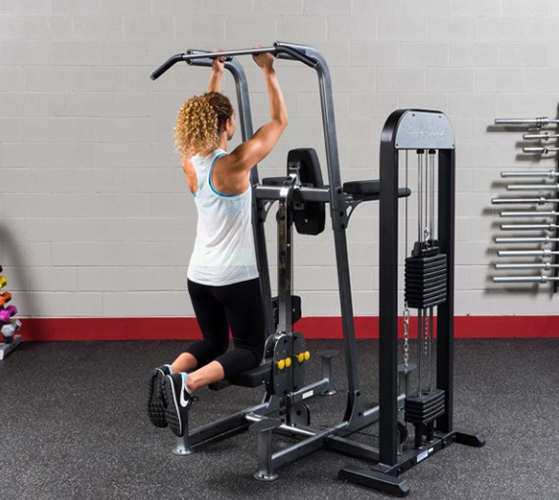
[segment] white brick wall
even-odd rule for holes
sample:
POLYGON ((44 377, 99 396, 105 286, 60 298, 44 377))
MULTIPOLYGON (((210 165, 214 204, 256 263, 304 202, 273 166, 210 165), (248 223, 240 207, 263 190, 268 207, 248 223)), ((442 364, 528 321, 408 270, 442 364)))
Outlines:
MULTIPOLYGON (((496 212, 490 197, 504 193, 498 172, 509 168, 552 167, 553 160, 529 161, 518 157, 519 134, 495 132, 488 128, 497 116, 554 116, 559 98, 559 9, 557 2, 510 0, 25 0, 0 0, 0 172, 2 179, 0 238, 0 260, 23 315, 46 317, 131 316, 180 316, 193 314, 186 288, 186 272, 195 230, 195 210, 171 143, 174 115, 183 99, 206 90, 208 72, 179 65, 155 83, 149 79, 150 72, 170 55, 189 48, 238 48, 281 39, 317 46, 331 64, 344 181, 378 176, 379 135, 388 113, 399 107, 436 107, 450 115, 457 137, 457 314, 555 314, 556 308, 546 286, 522 285, 515 294, 488 280, 495 256, 496 212)), ((280 60, 277 71, 286 96, 291 122, 280 144, 261 166, 261 175, 279 175, 284 171, 286 152, 293 147, 314 146, 325 163, 316 76, 306 68, 280 60)), ((304 296, 305 315, 338 314, 333 242, 328 232, 315 238, 297 236, 295 286, 304 296)), ((348 231, 356 314, 377 315, 378 206, 360 206, 348 231)), ((246 57, 255 128, 266 120, 268 102, 261 74, 246 57)), ((275 283, 275 229, 272 216, 267 225, 272 278, 275 283)), ((226 75, 223 91, 234 97, 233 81, 226 75)))

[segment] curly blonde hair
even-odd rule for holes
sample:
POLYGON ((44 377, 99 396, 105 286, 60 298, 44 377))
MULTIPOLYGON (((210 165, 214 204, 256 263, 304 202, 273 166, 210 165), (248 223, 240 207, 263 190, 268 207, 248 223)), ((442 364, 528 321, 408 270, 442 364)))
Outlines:
POLYGON ((233 114, 233 108, 228 98, 221 93, 211 92, 200 96, 193 96, 182 105, 177 115, 174 131, 174 140, 177 151, 180 155, 193 155, 197 153, 211 151, 217 148, 219 144, 219 132, 222 126, 233 114))

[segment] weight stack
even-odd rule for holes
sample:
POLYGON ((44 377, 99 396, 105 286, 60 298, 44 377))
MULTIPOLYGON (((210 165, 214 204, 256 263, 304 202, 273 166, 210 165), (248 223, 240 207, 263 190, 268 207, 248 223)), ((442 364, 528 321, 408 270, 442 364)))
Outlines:
POLYGON ((418 309, 430 308, 441 304, 446 301, 447 280, 447 258, 446 254, 439 253, 430 256, 418 255, 413 255, 405 259, 405 299, 410 307, 418 309))
POLYGON ((404 417, 405 421, 416 425, 427 425, 445 414, 445 392, 439 389, 428 391, 422 391, 420 395, 416 396, 407 397, 405 401, 404 412, 404 417))

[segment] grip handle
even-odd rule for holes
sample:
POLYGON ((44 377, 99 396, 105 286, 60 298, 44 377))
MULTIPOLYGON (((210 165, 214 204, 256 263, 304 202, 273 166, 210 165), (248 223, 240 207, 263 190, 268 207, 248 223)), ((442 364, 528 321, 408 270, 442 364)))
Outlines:
POLYGON ((183 60, 184 54, 175 54, 155 70, 154 70, 150 76, 151 80, 155 80, 177 63, 183 60))

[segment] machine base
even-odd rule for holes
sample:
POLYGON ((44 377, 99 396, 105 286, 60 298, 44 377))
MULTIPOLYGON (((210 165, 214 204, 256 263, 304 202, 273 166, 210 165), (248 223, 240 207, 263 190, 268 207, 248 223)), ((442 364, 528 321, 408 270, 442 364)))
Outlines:
POLYGON ((339 479, 378 490, 397 497, 406 497, 409 493, 409 486, 407 480, 369 469, 363 469, 358 467, 350 466, 339 471, 338 478, 339 479))
POLYGON ((379 464, 370 468, 362 468, 350 466, 340 470, 338 474, 339 479, 378 490, 391 495, 399 497, 408 496, 409 490, 407 480, 399 478, 399 474, 413 467, 433 454, 449 446, 454 443, 458 443, 474 447, 483 447, 486 441, 483 435, 460 430, 455 430, 449 433, 436 432, 436 437, 432 443, 427 443, 419 449, 409 448, 402 453, 400 461, 390 466, 379 464))

